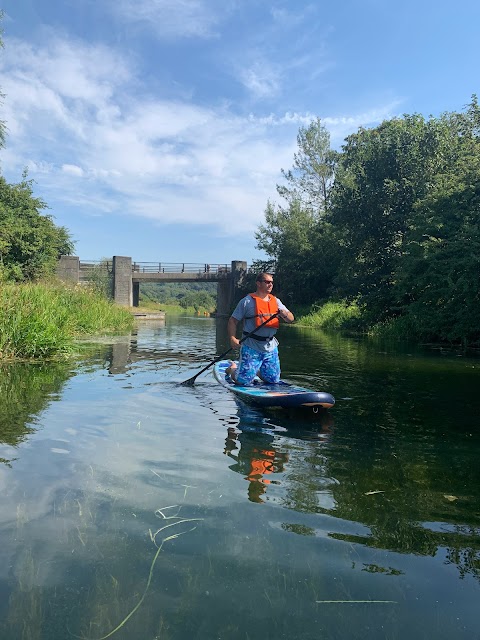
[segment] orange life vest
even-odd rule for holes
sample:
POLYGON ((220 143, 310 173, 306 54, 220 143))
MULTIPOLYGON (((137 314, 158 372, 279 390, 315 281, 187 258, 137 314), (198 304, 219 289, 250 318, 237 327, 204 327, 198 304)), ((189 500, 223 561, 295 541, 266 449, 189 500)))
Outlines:
MULTIPOLYGON (((277 313, 279 309, 276 297, 270 294, 269 300, 263 300, 257 295, 252 293, 250 295, 253 299, 255 303, 255 326, 257 327, 261 325, 268 317, 277 313)), ((267 328, 272 328, 277 329, 280 325, 278 317, 274 317, 271 321, 264 325, 267 328)))

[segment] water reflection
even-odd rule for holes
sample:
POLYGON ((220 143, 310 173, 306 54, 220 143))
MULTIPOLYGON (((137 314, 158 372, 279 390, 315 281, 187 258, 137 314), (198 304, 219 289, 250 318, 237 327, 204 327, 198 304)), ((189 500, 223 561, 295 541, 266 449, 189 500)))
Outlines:
MULTIPOLYGON (((237 425, 228 425, 223 451, 233 462, 228 469, 241 475, 247 484, 245 494, 249 502, 262 503, 269 502, 310 517, 300 522, 284 521, 281 526, 287 531, 304 535, 323 535, 311 519, 316 515, 330 516, 328 536, 333 539, 369 548, 404 554, 415 554, 427 557, 443 556, 445 564, 455 565, 461 577, 468 575, 480 580, 480 515, 475 511, 476 499, 462 491, 463 481, 449 475, 453 460, 459 455, 468 468, 467 475, 476 474, 476 454, 470 451, 467 443, 461 453, 447 443, 455 434, 444 434, 444 447, 435 442, 436 434, 419 430, 418 424, 398 433, 383 429, 360 431, 358 424, 339 419, 335 428, 332 413, 325 411, 313 421, 282 412, 264 411, 249 406, 235 398, 237 425)), ((402 570, 368 562, 362 571, 400 576, 402 570)))
POLYGON ((65 363, 54 362, 33 364, 27 363, 9 363, 0 365, 0 462, 9 465, 16 460, 16 450, 19 444, 26 441, 29 435, 35 432, 38 416, 50 403, 60 398, 62 389, 65 383, 74 373, 71 366, 65 363))
POLYGON ((169 542, 157 559, 145 602, 112 637, 154 639, 281 637, 385 640, 405 637, 468 640, 480 632, 476 611, 480 572, 478 385, 474 363, 462 358, 379 353, 366 344, 289 328, 281 334, 282 362, 286 376, 300 383, 331 390, 339 399, 336 409, 305 419, 300 414, 260 410, 242 403, 206 373, 192 389, 174 383, 187 378, 224 347, 212 319, 183 318, 158 326, 142 325, 131 335, 107 344, 89 344, 87 355, 72 366, 51 363, 43 369, 29 364, 0 370, 1 457, 11 466, 1 465, 0 636, 8 640, 23 638, 61 640, 72 635, 97 639, 110 632, 133 610, 145 590, 156 549, 150 535, 167 522, 169 508, 183 518, 198 518, 198 529, 169 542), (443 402, 450 392, 463 399, 455 412, 443 402), (396 603, 376 606, 376 599, 396 603))
POLYGON ((229 427, 224 453, 236 462, 228 468, 243 475, 248 482, 247 496, 251 502, 264 503, 262 496, 266 491, 268 485, 277 482, 271 474, 283 473, 289 458, 288 452, 278 451, 274 446, 274 436, 263 433, 238 432, 235 428, 229 427))

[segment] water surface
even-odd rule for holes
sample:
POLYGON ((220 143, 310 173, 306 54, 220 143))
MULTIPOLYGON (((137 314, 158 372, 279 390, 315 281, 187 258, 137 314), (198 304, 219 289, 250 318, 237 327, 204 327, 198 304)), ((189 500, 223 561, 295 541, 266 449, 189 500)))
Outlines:
POLYGON ((168 318, 166 324, 141 323, 133 336, 81 346, 77 360, 69 364, 8 364, 0 368, 0 637, 4 640, 64 640, 71 637, 151 640, 296 638, 301 639, 480 639, 478 608, 480 585, 479 357, 446 350, 374 343, 295 327, 282 327, 280 334, 283 376, 296 383, 332 393, 338 401, 334 410, 310 417, 258 410, 239 403, 206 372, 192 388, 177 385, 226 348, 224 326, 206 318, 168 318))

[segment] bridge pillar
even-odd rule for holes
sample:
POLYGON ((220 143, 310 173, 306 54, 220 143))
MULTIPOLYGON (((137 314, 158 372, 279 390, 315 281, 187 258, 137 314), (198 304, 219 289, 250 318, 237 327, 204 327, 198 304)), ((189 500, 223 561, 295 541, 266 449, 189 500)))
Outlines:
POLYGON ((113 298, 116 303, 125 306, 133 307, 133 294, 132 271, 132 261, 131 257, 117 256, 113 256, 113 298))
POLYGON ((217 316, 221 317, 230 315, 241 296, 241 288, 243 285, 245 276, 247 272, 247 263, 244 261, 231 261, 231 277, 225 280, 220 280, 217 285, 217 316))
POLYGON ((140 282, 133 282, 132 296, 133 298, 133 306, 138 308, 139 304, 140 286, 140 282))
POLYGON ((79 257, 73 256, 62 255, 59 259, 56 269, 56 274, 59 279, 65 282, 79 283, 80 262, 79 257))
POLYGON ((231 301, 232 297, 231 292, 232 286, 232 282, 231 277, 227 279, 218 281, 217 284, 217 304, 216 315, 219 317, 223 317, 231 315, 232 307, 231 301))

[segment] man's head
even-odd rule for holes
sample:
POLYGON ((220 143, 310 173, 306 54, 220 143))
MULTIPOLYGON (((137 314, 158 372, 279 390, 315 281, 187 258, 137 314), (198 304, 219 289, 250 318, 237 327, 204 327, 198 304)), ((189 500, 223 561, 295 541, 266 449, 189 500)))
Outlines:
POLYGON ((257 289, 266 293, 270 292, 273 287, 273 278, 272 274, 266 272, 262 272, 257 275, 256 279, 256 283, 257 289))

